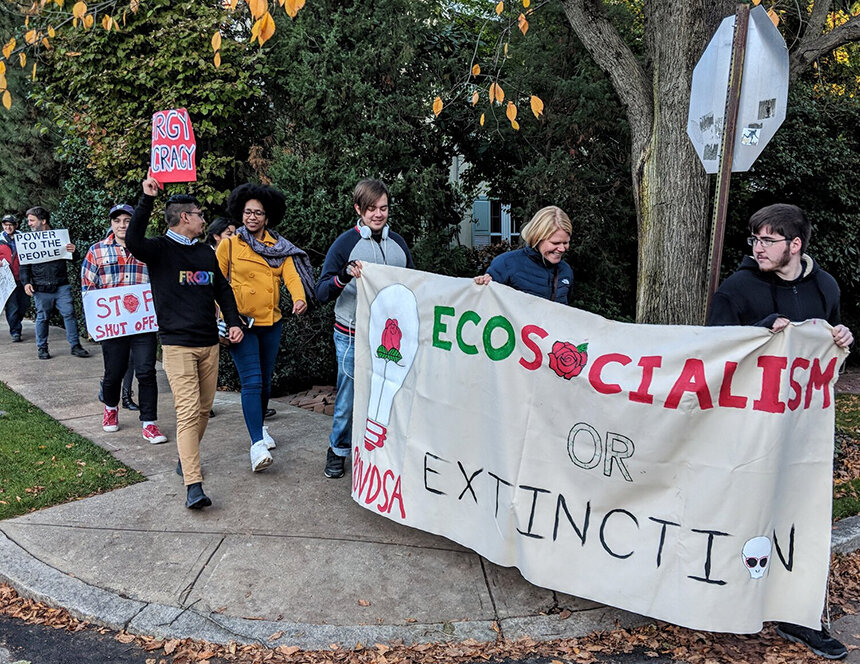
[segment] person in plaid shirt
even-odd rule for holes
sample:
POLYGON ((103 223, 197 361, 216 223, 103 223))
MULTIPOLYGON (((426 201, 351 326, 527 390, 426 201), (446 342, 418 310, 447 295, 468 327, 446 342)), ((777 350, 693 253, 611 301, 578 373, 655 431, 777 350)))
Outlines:
MULTIPOLYGON (((101 344, 104 363, 104 374, 102 392, 105 405, 103 420, 103 429, 108 432, 118 431, 118 408, 123 377, 128 369, 130 354, 139 385, 140 415, 143 438, 153 444, 166 442, 167 438, 160 431, 156 423, 158 393, 155 369, 157 341, 156 332, 146 332, 103 340, 101 344)), ((90 247, 83 261, 81 271, 81 284, 83 293, 91 290, 150 283, 147 266, 129 253, 125 246, 126 234, 133 210, 132 206, 125 204, 113 206, 109 214, 111 231, 106 238, 90 247)))

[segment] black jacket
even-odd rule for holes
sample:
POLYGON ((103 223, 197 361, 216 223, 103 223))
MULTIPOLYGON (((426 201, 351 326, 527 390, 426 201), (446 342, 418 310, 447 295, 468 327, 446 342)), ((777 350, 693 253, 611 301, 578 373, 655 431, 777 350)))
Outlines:
POLYGON ((23 285, 31 284, 35 292, 55 293, 61 285, 69 285, 67 266, 68 261, 64 259, 59 259, 51 261, 20 266, 20 280, 23 285))
POLYGON ((825 320, 834 326, 840 324, 840 291, 835 279, 825 271, 809 256, 802 255, 803 271, 795 281, 785 281, 773 272, 761 272, 754 258, 748 256, 743 259, 738 270, 723 282, 714 297, 707 325, 752 325, 770 328, 778 317, 784 317, 795 323, 814 318, 825 320))

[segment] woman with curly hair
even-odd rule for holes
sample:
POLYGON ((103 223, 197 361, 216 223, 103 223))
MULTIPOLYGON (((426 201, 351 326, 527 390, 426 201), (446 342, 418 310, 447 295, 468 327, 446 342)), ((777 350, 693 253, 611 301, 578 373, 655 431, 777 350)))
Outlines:
POLYGON ((306 313, 308 298, 313 291, 313 276, 307 254, 272 229, 283 220, 286 205, 284 195, 268 185, 245 184, 234 189, 227 202, 227 211, 237 228, 235 235, 221 241, 216 251, 220 268, 232 286, 239 311, 244 318, 245 335, 242 341, 229 347, 241 381, 241 398, 244 417, 251 441, 250 455, 252 471, 257 472, 269 467, 273 461, 270 450, 277 446, 262 423, 267 408, 273 372, 281 338, 282 318, 280 306, 280 282, 284 283, 293 301, 292 314, 306 313))

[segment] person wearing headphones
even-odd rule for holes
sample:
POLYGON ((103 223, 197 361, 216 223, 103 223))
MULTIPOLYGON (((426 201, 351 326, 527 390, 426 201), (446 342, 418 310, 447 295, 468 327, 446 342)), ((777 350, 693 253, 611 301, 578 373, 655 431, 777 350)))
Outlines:
POLYGON ((389 205, 389 190, 381 180, 364 179, 357 184, 354 191, 354 208, 359 217, 354 226, 340 235, 328 249, 320 277, 315 286, 315 292, 320 304, 335 300, 334 341, 338 368, 333 421, 324 473, 327 478, 343 478, 346 458, 350 456, 352 427, 355 317, 356 313, 356 285, 352 280, 360 277, 364 262, 414 268, 412 255, 404 239, 388 227, 389 205))

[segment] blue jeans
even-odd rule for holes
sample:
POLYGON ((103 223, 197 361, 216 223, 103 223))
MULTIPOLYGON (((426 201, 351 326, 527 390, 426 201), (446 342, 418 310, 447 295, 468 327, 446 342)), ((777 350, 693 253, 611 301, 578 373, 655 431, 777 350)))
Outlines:
POLYGON ((336 387, 337 391, 335 400, 330 445, 335 454, 342 457, 350 457, 351 449, 353 404, 354 396, 354 361, 355 339, 335 329, 334 334, 334 342, 338 367, 336 387))
POLYGON ((255 326, 245 330, 244 337, 240 343, 230 345, 229 350, 239 375, 241 384, 241 400, 245 421, 252 443, 262 440, 263 414, 268 406, 273 372, 281 338, 282 319, 271 326, 255 326))
POLYGON ((70 286, 64 285, 59 287, 55 293, 35 292, 33 297, 36 309, 36 320, 35 327, 37 348, 47 347, 50 315, 55 306, 64 320, 67 342, 73 347, 79 344, 79 339, 70 286))
POLYGON ((5 315, 12 336, 20 336, 22 332, 22 321, 30 302, 29 297, 24 290, 24 286, 18 282, 15 289, 10 295, 5 305, 5 315))

